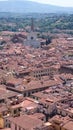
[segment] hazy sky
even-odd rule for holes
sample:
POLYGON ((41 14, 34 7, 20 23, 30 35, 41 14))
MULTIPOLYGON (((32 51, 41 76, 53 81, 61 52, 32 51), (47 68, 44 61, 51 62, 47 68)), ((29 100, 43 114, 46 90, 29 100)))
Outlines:
POLYGON ((73 0, 31 0, 33 1, 37 1, 38 2, 51 4, 63 6, 72 6, 73 8, 73 0))
MULTIPOLYGON (((55 5, 64 6, 68 6, 73 7, 73 0, 31 0, 29 1, 34 1, 38 2, 51 4, 55 5)), ((5 0, 0 0, 1 1, 7 1, 5 0)))

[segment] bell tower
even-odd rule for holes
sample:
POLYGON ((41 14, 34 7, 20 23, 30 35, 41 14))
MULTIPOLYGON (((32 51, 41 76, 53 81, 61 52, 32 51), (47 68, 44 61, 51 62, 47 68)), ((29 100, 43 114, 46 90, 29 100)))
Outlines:
POLYGON ((35 32, 34 31, 34 21, 32 17, 31 19, 31 31, 35 32))
POLYGON ((34 21, 32 17, 31 20, 31 30, 27 37, 26 43, 25 41, 24 44, 35 48, 39 48, 40 47, 40 43, 37 38, 37 34, 34 30, 34 21))

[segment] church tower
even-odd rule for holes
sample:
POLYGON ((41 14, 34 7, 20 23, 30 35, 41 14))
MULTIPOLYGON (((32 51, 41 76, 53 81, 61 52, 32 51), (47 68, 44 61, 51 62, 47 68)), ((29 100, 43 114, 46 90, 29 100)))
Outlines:
POLYGON ((35 48, 39 48, 40 46, 40 42, 38 41, 36 32, 34 30, 34 21, 32 17, 31 20, 31 30, 27 37, 27 39, 24 43, 24 44, 35 48))
POLYGON ((32 17, 31 20, 31 31, 34 31, 34 22, 32 17))

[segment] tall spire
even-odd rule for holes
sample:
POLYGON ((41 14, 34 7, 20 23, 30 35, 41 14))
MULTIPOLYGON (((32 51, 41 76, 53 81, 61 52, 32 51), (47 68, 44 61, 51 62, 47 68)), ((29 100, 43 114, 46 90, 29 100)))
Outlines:
POLYGON ((34 22, 32 17, 31 20, 31 31, 34 31, 34 22))

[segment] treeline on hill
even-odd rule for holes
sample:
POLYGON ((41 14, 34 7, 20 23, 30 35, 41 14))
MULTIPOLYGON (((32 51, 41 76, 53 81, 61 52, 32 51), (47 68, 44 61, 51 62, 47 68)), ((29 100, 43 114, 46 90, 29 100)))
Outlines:
MULTIPOLYGON (((46 32, 51 31, 49 32, 56 33, 58 30, 58 32, 61 31, 67 31, 65 32, 73 34, 73 14, 41 14, 43 15, 39 14, 28 14, 26 15, 24 14, 14 15, 13 14, 9 15, 11 14, 7 15, 9 14, 5 15, 3 13, 3 17, 1 13, 0 18, 0 31, 12 31, 17 32, 15 31, 25 30, 25 27, 30 26, 31 24, 31 19, 33 16, 35 23, 34 21, 35 30, 41 32, 46 32)), ((28 29, 26 30, 27 32, 28 30, 28 29)))

